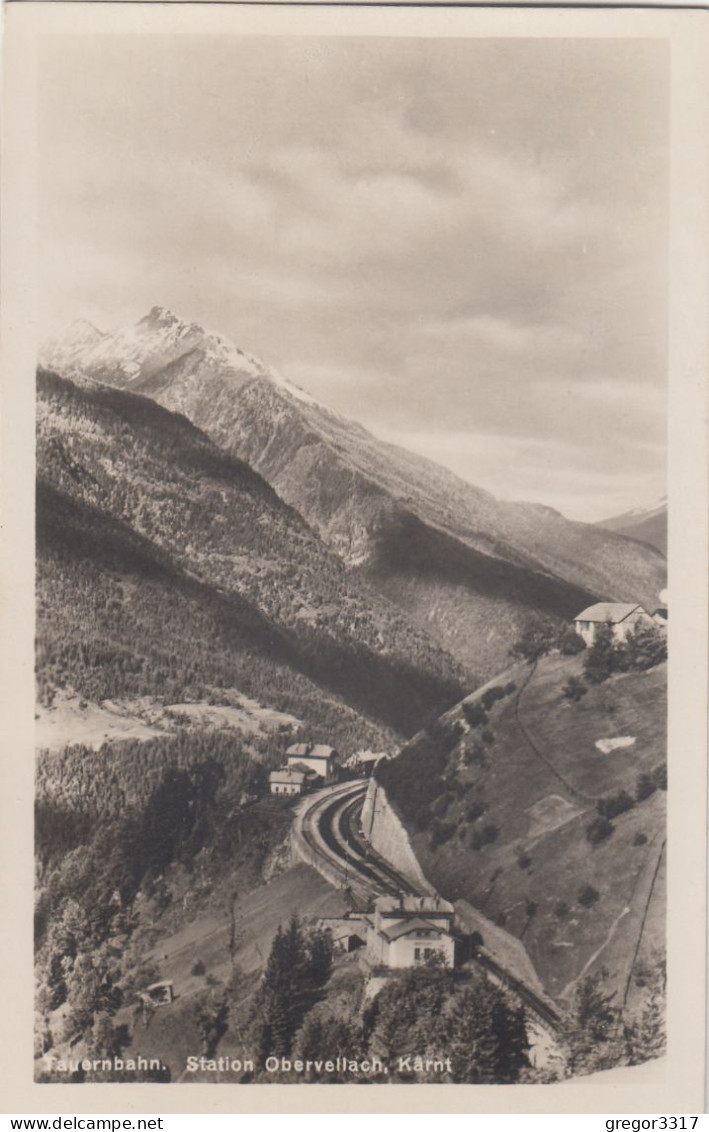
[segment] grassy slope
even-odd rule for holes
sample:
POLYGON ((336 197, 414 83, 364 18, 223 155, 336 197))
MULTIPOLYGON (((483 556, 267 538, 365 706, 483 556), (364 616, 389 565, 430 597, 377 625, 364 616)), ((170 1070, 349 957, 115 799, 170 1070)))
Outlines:
MULTIPOLYGON (((564 779, 566 786, 531 749, 519 726, 514 694, 491 708, 488 726, 495 739, 487 748, 489 766, 463 766, 462 749, 481 729, 465 737, 448 756, 445 774, 450 779, 453 774, 465 793, 448 807, 443 819, 456 827, 450 839, 432 850, 430 829, 413 831, 413 844, 427 875, 447 898, 465 898, 523 940, 548 990, 558 995, 576 978, 608 938, 610 947, 595 960, 596 965, 612 954, 619 973, 633 949, 638 935, 628 931, 629 923, 641 924, 634 905, 648 897, 644 879, 654 868, 664 835, 666 795, 660 791, 614 820, 615 830, 609 839, 593 848, 584 833, 595 814, 595 798, 624 789, 633 794, 638 774, 665 762, 665 666, 649 672, 620 675, 589 692, 579 703, 569 703, 560 691, 568 677, 581 671, 581 658, 547 657, 520 696, 519 717, 535 744, 564 779), (564 824, 545 830, 532 808, 555 795, 567 802, 564 824), (603 756, 593 744, 601 737, 636 736, 635 746, 603 756), (498 828, 497 840, 477 850, 470 844, 473 834, 488 823, 498 828), (579 890, 590 883, 601 896, 590 910, 578 905, 579 890), (474 799, 487 803, 488 811, 471 823, 464 815, 474 799), (638 832, 649 838, 645 845, 632 844, 638 832), (562 901, 570 908, 562 917, 555 910, 562 901), (528 915, 530 901, 537 907, 528 915), (527 867, 519 865, 526 855, 527 867)), ((662 879, 654 890, 654 906, 645 933, 661 944, 663 916, 657 912, 662 879)), ((522 666, 508 675, 521 687, 528 670, 522 666)), ((462 718, 460 708, 446 715, 446 722, 462 718)), ((399 798, 398 805, 405 812, 406 800, 399 798)), ((398 764, 404 773, 406 754, 398 764)))
POLYGON ((519 637, 530 610, 566 620, 595 600, 590 590, 569 583, 562 578, 539 572, 524 562, 516 563, 489 556, 426 524, 412 514, 403 514, 380 529, 365 576, 382 592, 426 628, 435 623, 438 634, 447 649, 486 678, 499 670, 501 658, 506 656, 510 642, 519 637))
MULTIPOLYGON (((163 936, 146 956, 159 968, 161 978, 173 980, 176 999, 172 1007, 156 1011, 147 1029, 141 1022, 135 1026, 131 1043, 124 1056, 159 1057, 170 1069, 173 1082, 181 1078, 188 1055, 199 1055, 203 1052, 201 1038, 195 1023, 194 1014, 200 994, 208 989, 207 977, 211 976, 227 984, 231 975, 228 922, 225 914, 198 918, 174 933, 163 936), (204 975, 195 975, 191 972, 198 961, 204 965, 204 975)), ((308 866, 298 865, 245 895, 237 904, 237 949, 234 962, 246 977, 237 1000, 230 1032, 238 1022, 239 1004, 245 1014, 278 925, 287 923, 293 911, 305 922, 342 913, 347 907, 341 895, 308 866)), ((218 1056, 240 1056, 240 1048, 229 1031, 219 1044, 218 1056)))
POLYGON ((666 556, 667 552, 667 534, 668 524, 667 509, 664 508, 658 512, 639 518, 635 516, 623 516, 597 524, 598 525, 628 538, 641 541, 654 547, 666 556))

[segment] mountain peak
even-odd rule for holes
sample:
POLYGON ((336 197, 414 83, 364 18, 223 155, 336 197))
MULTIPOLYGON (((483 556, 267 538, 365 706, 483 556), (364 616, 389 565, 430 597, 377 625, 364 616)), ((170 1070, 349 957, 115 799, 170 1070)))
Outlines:
POLYGON ((140 319, 138 325, 148 325, 165 327, 168 326, 173 326, 183 321, 169 309, 159 305, 155 305, 151 309, 142 319, 140 319))
POLYGON ((624 536, 646 542, 667 556, 667 518, 668 502, 666 494, 648 507, 638 506, 617 516, 598 522, 596 526, 624 536))
POLYGON ((63 337, 86 341, 97 340, 104 336, 104 332, 98 329, 95 325, 85 318, 78 318, 72 322, 64 333, 63 337))
POLYGON ((40 350, 40 363, 48 368, 55 368, 60 371, 67 367, 83 352, 91 349, 104 339, 105 333, 99 330, 89 321, 83 318, 79 318, 74 321, 59 334, 43 344, 40 350))

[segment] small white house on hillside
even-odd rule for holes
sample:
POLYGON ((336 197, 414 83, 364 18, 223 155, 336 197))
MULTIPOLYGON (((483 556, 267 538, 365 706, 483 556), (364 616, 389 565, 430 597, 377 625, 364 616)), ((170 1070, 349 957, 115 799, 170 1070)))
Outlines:
POLYGON ((593 644, 598 626, 607 623, 611 625, 614 638, 620 641, 625 640, 640 622, 652 626, 656 624, 655 620, 642 605, 635 603, 600 602, 589 607, 576 616, 574 620, 575 631, 584 639, 588 647, 593 644))
POLYGON ((303 794, 307 784, 307 775, 304 771, 300 771, 289 767, 283 767, 271 772, 269 776, 270 793, 291 796, 303 794))
POLYGON ((371 964, 397 968, 416 966, 425 963, 434 956, 439 956, 452 968, 455 961, 455 943, 451 933, 454 915, 453 905, 437 896, 407 896, 403 897, 380 897, 375 901, 374 910, 367 932, 367 956, 371 964))

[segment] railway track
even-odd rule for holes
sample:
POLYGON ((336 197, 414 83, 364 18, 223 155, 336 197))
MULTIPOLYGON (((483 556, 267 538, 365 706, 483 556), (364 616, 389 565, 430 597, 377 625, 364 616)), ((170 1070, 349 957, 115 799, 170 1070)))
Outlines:
POLYGON ((313 851, 325 855, 331 868, 338 869, 347 887, 360 889, 366 903, 378 895, 395 895, 415 892, 409 882, 369 849, 363 838, 353 828, 354 818, 362 809, 367 783, 355 783, 337 793, 330 794, 318 799, 308 809, 303 819, 302 835, 313 851))
MULTIPOLYGON (((314 800, 303 815, 301 833, 312 851, 326 857, 329 867, 338 871, 343 883, 367 907, 375 897, 382 895, 426 895, 423 891, 374 851, 358 826, 368 784, 362 782, 347 784, 314 800)), ((550 1001, 546 1000, 500 965, 483 946, 476 950, 474 959, 493 979, 508 988, 535 1016, 542 1025, 553 1032, 559 1031, 563 1017, 550 1001)))

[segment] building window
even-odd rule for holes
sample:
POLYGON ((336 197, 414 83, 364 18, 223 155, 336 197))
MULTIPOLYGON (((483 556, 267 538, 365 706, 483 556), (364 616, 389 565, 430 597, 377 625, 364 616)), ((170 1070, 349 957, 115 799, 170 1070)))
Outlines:
POLYGON ((417 962, 421 960, 421 948, 416 947, 414 950, 414 960, 417 962))

